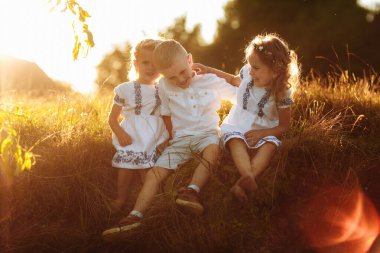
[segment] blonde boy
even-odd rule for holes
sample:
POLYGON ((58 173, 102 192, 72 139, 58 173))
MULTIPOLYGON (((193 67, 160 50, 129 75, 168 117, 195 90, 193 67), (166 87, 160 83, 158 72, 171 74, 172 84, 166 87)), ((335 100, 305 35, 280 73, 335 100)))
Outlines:
POLYGON ((219 116, 217 112, 223 99, 232 101, 236 99, 236 88, 227 83, 224 79, 220 78, 213 74, 197 75, 192 69, 192 55, 188 54, 181 44, 174 40, 168 40, 158 44, 153 53, 153 60, 159 72, 164 76, 159 83, 159 95, 161 99, 161 114, 172 138, 170 145, 163 152, 152 169, 147 173, 145 182, 133 209, 127 217, 121 220, 118 226, 105 231, 103 235, 122 232, 132 229, 138 226, 143 215, 150 205, 159 188, 162 181, 182 164, 190 159, 194 152, 200 154, 202 158, 195 170, 189 185, 179 190, 176 204, 198 215, 204 213, 204 206, 200 203, 198 195, 207 182, 210 176, 211 169, 216 166, 219 153, 219 116))

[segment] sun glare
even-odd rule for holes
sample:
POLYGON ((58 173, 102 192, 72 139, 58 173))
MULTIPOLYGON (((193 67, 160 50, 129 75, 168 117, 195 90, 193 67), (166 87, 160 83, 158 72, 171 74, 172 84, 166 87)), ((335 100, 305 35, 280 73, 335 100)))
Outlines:
POLYGON ((316 249, 316 251, 321 253, 330 252, 341 252, 360 253, 367 252, 380 232, 380 219, 376 209, 373 204, 360 188, 331 187, 320 191, 311 201, 304 214, 301 221, 301 227, 311 247, 316 249))
POLYGON ((189 29, 198 22, 202 27, 202 35, 206 42, 211 42, 215 32, 217 19, 223 18, 223 7, 227 0, 216 0, 210 1, 194 0, 190 1, 184 0, 169 0, 153 1, 147 0, 121 1, 84 1, 78 0, 78 3, 90 13, 91 17, 87 20, 90 31, 94 34, 95 45, 86 58, 80 58, 76 61, 72 60, 72 50, 74 43, 74 36, 72 28, 73 17, 67 13, 62 13, 58 10, 51 13, 50 9, 55 1, 43 0, 0 0, 0 55, 4 55, 22 59, 33 62, 43 69, 48 76, 55 80, 63 81, 72 85, 73 89, 85 93, 94 90, 96 75, 96 67, 101 61, 105 54, 109 53, 117 46, 123 46, 127 41, 134 43, 147 36, 155 36, 174 23, 174 19, 187 14, 187 25, 189 29))

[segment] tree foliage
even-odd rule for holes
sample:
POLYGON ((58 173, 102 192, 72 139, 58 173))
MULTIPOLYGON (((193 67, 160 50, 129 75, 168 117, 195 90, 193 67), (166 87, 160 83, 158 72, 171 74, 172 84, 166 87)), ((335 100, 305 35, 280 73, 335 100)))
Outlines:
MULTIPOLYGON (((119 84, 123 82, 129 81, 128 74, 131 67, 131 55, 132 45, 126 41, 124 49, 116 48, 110 53, 106 55, 97 67, 97 84, 99 89, 112 89, 119 84)), ((201 56, 204 49, 203 45, 204 43, 200 34, 201 26, 197 25, 189 31, 186 28, 186 17, 181 17, 176 19, 173 25, 168 27, 165 31, 159 33, 159 36, 168 39, 174 39, 178 41, 190 52, 194 55, 197 60, 202 60, 197 57, 201 56)))
MULTIPOLYGON (((320 0, 316 1, 306 0, 289 0, 285 1, 279 0, 268 1, 264 0, 236 0, 228 2, 225 8, 225 18, 218 21, 217 36, 212 44, 206 45, 201 36, 201 25, 197 25, 190 29, 186 29, 186 17, 177 18, 172 25, 158 35, 177 40, 193 55, 194 61, 203 63, 235 74, 244 63, 244 48, 255 35, 262 33, 277 33, 286 40, 299 56, 303 71, 307 72, 312 69, 321 73, 325 73, 329 71, 340 73, 345 71, 349 73, 362 74, 364 70, 372 73, 379 72, 380 66, 380 59, 377 48, 380 37, 380 18, 376 13, 362 8, 358 5, 356 0, 320 0), (369 20, 368 15, 373 18, 369 20)), ((114 53, 108 54, 97 70, 106 73, 116 72, 111 77, 118 76, 122 79, 115 79, 111 86, 126 80, 125 69, 112 69, 112 61, 120 62, 121 55, 116 48, 114 53), (119 70, 120 74, 116 74, 119 70)), ((106 80, 103 77, 97 80, 106 80)), ((99 73, 100 77, 105 75, 99 73)))
POLYGON ((225 8, 225 20, 218 23, 218 34, 214 43, 204 53, 208 55, 206 63, 232 72, 241 66, 244 54, 243 50, 252 37, 260 33, 274 32, 281 35, 299 55, 304 71, 313 68, 325 72, 330 69, 329 63, 315 57, 320 56, 328 59, 346 69, 359 72, 366 67, 366 63, 370 64, 375 67, 380 67, 380 61, 378 56, 374 54, 375 44, 380 38, 380 20, 377 14, 372 22, 367 22, 368 11, 359 6, 356 0, 336 0, 330 1, 324 0, 314 1, 306 0, 302 1, 296 0, 283 1, 279 0, 268 1, 262 0, 237 0, 228 2, 225 8), (366 59, 364 64, 361 59, 366 59))
POLYGON ((97 78, 96 83, 99 89, 104 89, 111 90, 119 84, 123 82, 129 81, 128 74, 131 67, 131 52, 132 48, 131 43, 127 42, 124 47, 124 49, 115 48, 112 52, 106 55, 101 62, 97 67, 97 78))

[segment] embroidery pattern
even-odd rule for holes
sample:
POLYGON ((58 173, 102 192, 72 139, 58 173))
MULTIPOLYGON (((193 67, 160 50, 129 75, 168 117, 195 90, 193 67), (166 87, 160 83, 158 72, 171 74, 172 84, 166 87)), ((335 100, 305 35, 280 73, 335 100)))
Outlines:
POLYGON ((117 151, 113 158, 113 163, 118 164, 124 164, 128 163, 134 165, 154 164, 157 160, 159 156, 159 154, 156 149, 150 154, 149 155, 146 151, 138 152, 130 150, 117 150, 117 151))
POLYGON ((238 136, 243 138, 244 139, 245 139, 244 135, 242 133, 235 131, 231 132, 224 133, 222 137, 223 143, 227 143, 225 142, 228 141, 231 136, 238 136))
POLYGON ((250 90, 253 86, 253 80, 251 80, 248 84, 245 91, 243 95, 243 109, 246 110, 247 110, 248 100, 250 96, 250 90))
POLYGON ((242 81, 243 77, 244 79, 243 69, 242 67, 239 74, 242 81))
POLYGON ((115 94, 114 98, 114 102, 117 104, 120 104, 124 106, 125 104, 125 99, 121 98, 119 95, 115 94))
POLYGON ((290 98, 287 98, 283 100, 277 105, 280 106, 290 106, 293 102, 294 101, 290 98))
POLYGON ((268 101, 270 96, 270 90, 268 89, 267 88, 266 92, 260 100, 258 104, 259 110, 258 115, 259 117, 263 117, 264 115, 263 109, 265 105, 268 101))
MULTIPOLYGON (((257 104, 259 108, 258 116, 261 117, 265 116, 264 115, 263 109, 265 105, 268 101, 271 94, 269 89, 266 89, 266 92, 260 100, 258 104, 257 104)), ((246 110, 247 110, 248 104, 248 100, 250 96, 250 89, 254 86, 253 81, 252 79, 248 84, 245 91, 243 95, 243 109, 246 110)))
POLYGON ((151 115, 155 115, 154 114, 157 108, 161 105, 161 101, 159 95, 158 87, 156 85, 155 87, 155 96, 156 102, 154 107, 151 113, 151 115))
POLYGON ((140 115, 141 113, 142 103, 141 86, 139 83, 135 82, 134 83, 135 99, 135 105, 136 105, 135 109, 135 113, 136 115, 140 115))

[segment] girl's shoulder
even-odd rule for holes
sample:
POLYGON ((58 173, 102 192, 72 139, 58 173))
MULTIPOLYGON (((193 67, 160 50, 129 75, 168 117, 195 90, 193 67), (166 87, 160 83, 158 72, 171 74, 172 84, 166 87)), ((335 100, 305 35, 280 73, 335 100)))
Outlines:
POLYGON ((124 90, 127 90, 134 87, 134 82, 132 81, 127 81, 129 82, 125 82, 118 85, 114 88, 114 91, 117 92, 119 91, 120 92, 124 90))
POLYGON ((129 82, 125 82, 120 84, 115 87, 115 89, 121 89, 129 87, 133 87, 134 85, 134 81, 127 81, 129 82))
POLYGON ((239 77, 240 75, 241 80, 250 78, 249 72, 249 68, 248 64, 246 64, 240 69, 239 73, 239 77))

